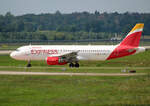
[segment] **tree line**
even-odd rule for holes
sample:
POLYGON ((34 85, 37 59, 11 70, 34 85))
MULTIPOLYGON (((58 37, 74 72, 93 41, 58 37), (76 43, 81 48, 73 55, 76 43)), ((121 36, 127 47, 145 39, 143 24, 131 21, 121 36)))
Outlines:
MULTIPOLYGON (((130 12, 122 13, 116 13, 118 12, 110 13, 105 13, 107 12, 101 13, 95 10, 95 13, 83 12, 80 13, 78 12, 67 14, 62 14, 61 12, 57 11, 56 13, 50 14, 52 13, 34 15, 36 14, 27 14, 19 16, 15 16, 9 12, 8 12, 4 15, 0 15, 0 40, 28 39, 47 40, 70 40, 91 39, 100 39, 109 38, 116 33, 121 33, 125 34, 137 23, 142 22, 140 23, 145 23, 144 31, 144 35, 150 35, 150 29, 149 31, 150 25, 150 13, 128 13, 130 12)), ((123 36, 125 35, 120 35, 123 36)))
POLYGON ((0 41, 5 42, 18 41, 16 40, 23 41, 36 41, 43 40, 41 41, 56 40, 60 41, 63 40, 67 40, 71 41, 75 40, 76 41, 81 40, 98 39, 108 39, 113 35, 116 33, 109 33, 101 32, 97 33, 91 32, 82 32, 84 31, 76 32, 66 32, 50 31, 37 31, 35 32, 0 32, 0 41))

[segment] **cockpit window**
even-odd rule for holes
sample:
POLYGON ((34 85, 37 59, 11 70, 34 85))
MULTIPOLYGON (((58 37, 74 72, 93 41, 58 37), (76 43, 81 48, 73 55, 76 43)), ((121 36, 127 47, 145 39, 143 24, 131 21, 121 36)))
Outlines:
POLYGON ((16 48, 16 51, 20 51, 19 47, 17 50, 16 48))

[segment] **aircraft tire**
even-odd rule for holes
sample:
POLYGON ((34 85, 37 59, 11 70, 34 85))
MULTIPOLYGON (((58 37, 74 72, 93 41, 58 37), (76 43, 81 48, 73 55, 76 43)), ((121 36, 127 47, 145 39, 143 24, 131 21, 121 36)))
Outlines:
POLYGON ((32 65, 31 64, 27 64, 27 67, 32 67, 32 65))
POLYGON ((79 63, 75 63, 75 67, 78 68, 79 68, 79 63))
POLYGON ((69 66, 71 68, 75 66, 73 63, 70 63, 69 66))

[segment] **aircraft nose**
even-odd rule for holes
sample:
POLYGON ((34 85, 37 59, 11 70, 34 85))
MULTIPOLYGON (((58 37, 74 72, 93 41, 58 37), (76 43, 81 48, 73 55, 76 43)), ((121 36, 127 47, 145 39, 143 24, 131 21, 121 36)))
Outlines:
POLYGON ((16 54, 15 52, 11 52, 10 56, 11 58, 15 58, 16 54))

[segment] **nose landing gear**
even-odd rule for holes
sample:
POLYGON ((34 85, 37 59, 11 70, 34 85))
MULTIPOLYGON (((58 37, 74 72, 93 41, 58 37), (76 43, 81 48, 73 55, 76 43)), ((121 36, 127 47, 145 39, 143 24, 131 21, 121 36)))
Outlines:
POLYGON ((31 62, 32 61, 28 61, 28 63, 26 67, 32 67, 31 62))

